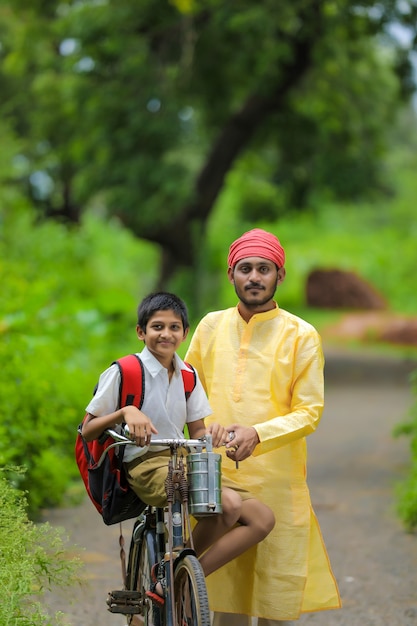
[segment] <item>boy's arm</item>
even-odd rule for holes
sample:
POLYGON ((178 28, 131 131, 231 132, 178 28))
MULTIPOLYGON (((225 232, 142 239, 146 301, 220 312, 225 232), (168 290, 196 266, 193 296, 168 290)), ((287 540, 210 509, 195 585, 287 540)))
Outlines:
POLYGON ((148 417, 135 406, 129 405, 103 416, 95 416, 89 413, 82 427, 82 436, 87 441, 99 438, 106 429, 112 428, 118 424, 126 423, 129 428, 130 437, 135 440, 136 444, 140 446, 146 445, 149 441, 152 434, 158 434, 158 432, 148 417))

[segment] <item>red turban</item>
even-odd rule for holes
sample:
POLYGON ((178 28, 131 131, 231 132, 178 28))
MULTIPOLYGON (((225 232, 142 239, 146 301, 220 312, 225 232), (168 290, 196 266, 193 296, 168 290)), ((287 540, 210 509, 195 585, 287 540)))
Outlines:
POLYGON ((270 260, 276 264, 278 268, 282 267, 285 262, 285 252, 278 239, 275 235, 261 229, 256 228, 245 233, 231 244, 228 257, 228 266, 233 268, 239 260, 249 257, 258 257, 270 260))

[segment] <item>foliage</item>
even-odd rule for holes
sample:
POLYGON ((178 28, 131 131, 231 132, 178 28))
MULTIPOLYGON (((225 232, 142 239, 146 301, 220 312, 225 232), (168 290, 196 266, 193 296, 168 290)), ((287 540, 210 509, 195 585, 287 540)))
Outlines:
POLYGON ((56 223, 36 223, 33 213, 16 205, 13 211, 0 210, 1 224, 0 246, 1 314, 0 322, 2 375, 0 383, 0 404, 2 411, 0 430, 0 466, 23 464, 27 472, 13 476, 14 483, 27 492, 31 513, 36 512, 40 506, 62 503, 67 485, 77 474, 73 453, 76 428, 83 416, 83 409, 91 395, 98 373, 116 357, 136 348, 134 329, 137 300, 150 290, 155 277, 155 256, 149 245, 137 246, 137 242, 115 222, 108 226, 87 216, 81 228, 75 231, 56 223))
POLYGON ((14 180, 44 214, 77 222, 88 207, 98 207, 108 215, 116 215, 139 236, 161 245, 161 270, 166 280, 180 268, 199 267, 206 223, 227 180, 236 168, 247 168, 239 212, 246 221, 276 220, 288 209, 303 209, 318 193, 348 200, 390 192, 391 182, 382 168, 388 129, 393 123, 398 106, 413 88, 409 52, 413 45, 417 8, 415 1, 369 3, 291 0, 278 4, 273 0, 220 3, 216 0, 109 0, 105 2, 2 0, 0 7, 0 83, 2 88, 1 117, 19 140, 21 171, 14 180), (410 44, 391 38, 389 25, 406 25, 410 44))
POLYGON ((398 513, 406 528, 411 531, 417 529, 417 369, 412 374, 412 389, 415 400, 410 412, 408 419, 403 421, 394 429, 394 436, 406 436, 410 438, 411 463, 406 479, 398 486, 398 501, 397 505, 398 513))
POLYGON ((0 471, 0 552, 2 556, 2 565, 0 569, 0 587, 2 591, 2 600, 0 604, 0 623, 4 626, 55 626, 60 623, 60 615, 48 616, 40 604, 40 598, 46 589, 50 589, 52 582, 55 587, 67 587, 76 582, 80 564, 74 557, 69 557, 65 539, 60 531, 51 527, 46 523, 36 525, 28 520, 25 508, 26 504, 24 496, 12 487, 5 478, 4 471, 0 471))
POLYGON ((272 230, 279 237, 287 252, 287 278, 280 287, 278 296, 281 306, 294 310, 305 306, 305 284, 310 271, 319 268, 354 271, 367 280, 385 297, 391 310, 412 315, 417 313, 417 303, 413 295, 415 288, 415 275, 417 223, 414 213, 415 197, 417 193, 417 182, 414 171, 417 166, 416 153, 411 142, 413 125, 408 123, 410 149, 407 153, 392 146, 392 161, 386 164, 395 183, 395 195, 379 201, 351 203, 338 203, 321 198, 314 207, 302 214, 289 214, 277 221, 272 221, 266 217, 255 222, 243 220, 239 211, 242 187, 247 183, 247 171, 245 165, 235 171, 229 178, 227 187, 221 195, 209 222, 204 249, 204 263, 199 269, 201 279, 196 286, 200 305, 203 312, 213 308, 216 295, 220 306, 233 305, 235 297, 226 276, 226 259, 228 246, 233 239, 255 225, 272 230))
MULTIPOLYGON (((1 315, 0 320, 2 375, 0 382, 0 405, 3 411, 0 426, 0 464, 26 465, 26 474, 9 474, 15 485, 27 490, 31 513, 43 506, 58 504, 68 497, 68 487, 73 481, 82 490, 73 455, 75 432, 100 372, 115 358, 137 349, 135 310, 139 299, 154 288, 157 282, 158 251, 145 241, 137 240, 115 220, 104 220, 96 211, 87 212, 79 229, 53 222, 37 220, 33 211, 3 182, 0 188, 0 209, 0 245, 1 315)), ((402 149, 392 154, 393 179, 398 182, 397 196, 377 204, 338 204, 323 201, 320 208, 301 215, 289 215, 278 222, 262 221, 243 221, 239 212, 241 188, 245 180, 245 166, 233 173, 210 220, 202 249, 202 260, 197 281, 185 273, 179 276, 175 289, 190 305, 190 295, 195 294, 199 307, 190 306, 193 323, 206 310, 235 305, 235 295, 226 277, 226 256, 230 241, 244 230, 255 225, 271 229, 280 237, 287 251, 287 279, 280 288, 279 299, 281 307, 300 312, 304 305, 304 286, 308 272, 316 266, 351 268, 369 280, 386 296, 392 309, 416 314, 415 285, 415 233, 414 199, 417 192, 415 153, 403 154, 402 149)), ((302 311, 308 319, 313 315, 320 326, 319 312, 302 311)))

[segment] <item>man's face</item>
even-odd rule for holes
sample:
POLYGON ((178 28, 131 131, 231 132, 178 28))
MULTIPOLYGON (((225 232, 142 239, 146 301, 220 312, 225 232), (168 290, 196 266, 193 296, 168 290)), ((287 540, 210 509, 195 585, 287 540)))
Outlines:
POLYGON ((273 299, 277 286, 284 279, 285 273, 284 268, 277 269, 276 265, 272 261, 259 257, 249 257, 238 261, 234 268, 228 270, 229 279, 234 285, 236 293, 240 301, 248 307, 253 307, 257 308, 267 304, 273 299))

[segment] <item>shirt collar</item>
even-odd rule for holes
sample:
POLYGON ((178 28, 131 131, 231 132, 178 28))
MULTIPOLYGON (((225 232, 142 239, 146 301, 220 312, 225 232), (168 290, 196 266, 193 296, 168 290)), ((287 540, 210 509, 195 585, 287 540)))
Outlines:
MULTIPOLYGON (((140 355, 141 361, 154 379, 161 371, 166 369, 151 353, 146 346, 145 346, 140 355)), ((174 369, 175 367, 174 375, 179 376, 181 370, 185 370, 192 371, 190 367, 175 353, 173 358, 174 362, 174 369)))

